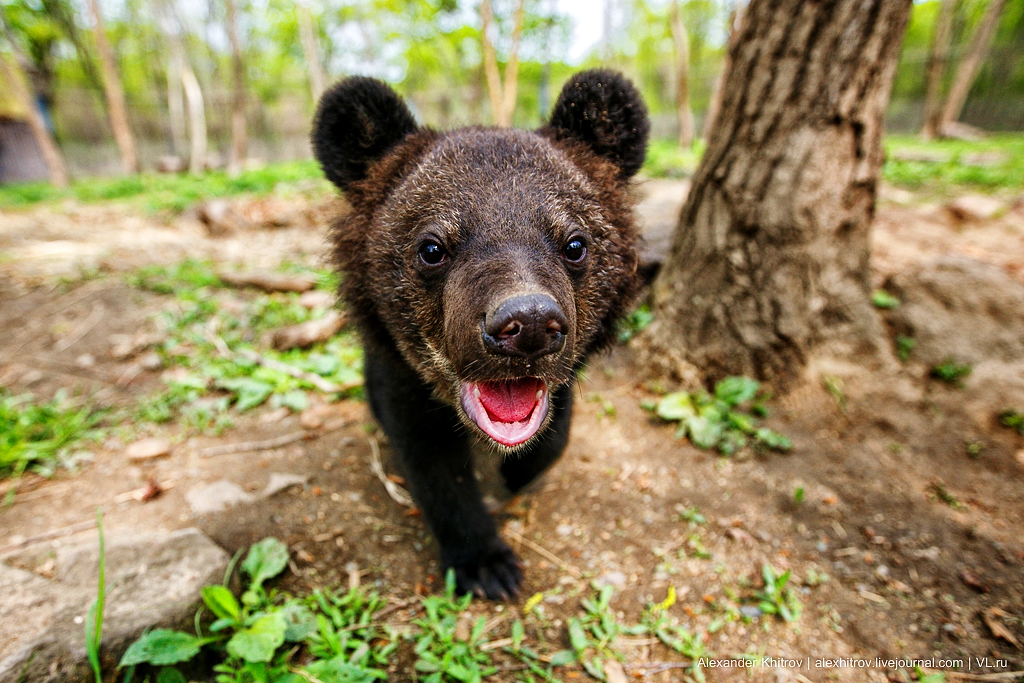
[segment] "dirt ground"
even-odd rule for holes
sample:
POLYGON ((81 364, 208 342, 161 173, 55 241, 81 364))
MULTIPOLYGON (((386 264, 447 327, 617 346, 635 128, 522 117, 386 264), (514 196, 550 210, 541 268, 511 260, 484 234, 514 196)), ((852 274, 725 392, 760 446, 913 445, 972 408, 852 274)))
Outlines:
MULTIPOLYGON (((473 610, 492 616, 511 615, 531 595, 543 591, 547 623, 540 631, 557 649, 566 646, 565 621, 577 613, 593 579, 617 585, 613 606, 631 623, 674 584, 680 597, 670 611, 694 632, 705 630, 759 584, 762 563, 803 576, 801 617, 791 625, 768 616, 727 622, 708 636, 708 649, 718 661, 745 654, 792 660, 761 668, 706 668, 709 681, 905 681, 913 670, 880 659, 962 660, 961 671, 980 677, 1024 669, 1024 437, 1001 425, 984 400, 984 381, 957 388, 929 378, 927 366, 894 362, 877 371, 835 363, 812 368, 806 384, 773 402, 767 425, 793 439, 791 453, 755 453, 729 459, 696 449, 640 406, 655 397, 626 344, 591 363, 582 382, 566 456, 532 492, 503 506, 504 532, 527 566, 524 595, 515 605, 476 605, 473 610), (679 512, 694 507, 708 520, 703 525, 683 520, 679 512), (809 578, 824 573, 831 578, 816 585, 809 578), (870 659, 866 668, 848 658, 870 659)), ((197 526, 230 552, 271 534, 290 544, 294 562, 280 586, 293 591, 347 583, 355 574, 396 601, 440 585, 435 549, 421 521, 391 500, 369 466, 376 441, 364 403, 345 401, 329 409, 330 416, 348 418, 345 427, 275 448, 205 457, 208 447, 303 433, 299 418, 262 408, 236 418, 236 426, 219 437, 188 437, 175 425, 151 426, 149 433, 172 441, 171 455, 142 463, 130 462, 117 435, 92 450, 95 459, 76 473, 60 472, 52 480, 24 477, 13 504, 0 512, 0 552, 58 538, 86 537, 97 506, 103 509, 108 537, 133 530, 197 526), (309 481, 255 504, 196 517, 186 501, 188 492, 225 479, 249 491, 261 491, 275 472, 299 475, 309 481), (153 479, 166 491, 145 503, 129 495, 153 479)), ((286 261, 316 264, 326 249, 320 228, 286 228, 211 239, 193 217, 147 217, 123 205, 64 205, 0 213, 0 386, 46 398, 60 388, 89 393, 101 404, 128 405, 160 386, 159 370, 137 372, 110 355, 111 337, 142 330, 168 298, 128 287, 122 273, 146 264, 171 263, 188 256, 267 267, 286 261)), ((938 255, 959 254, 997 266, 1024 283, 1024 209, 1014 208, 981 221, 959 222, 940 206, 902 192, 880 204, 874 232, 873 277, 877 284, 938 255)), ((668 649, 643 638, 624 645, 630 662, 679 660, 668 649)), ((650 680, 683 680, 682 669, 666 669, 650 680)), ((1018 410, 1024 409, 1024 393, 1011 393, 1018 410)), ((658 185, 657 191, 681 191, 679 185, 658 185)), ((492 484, 496 503, 505 498, 492 484)))

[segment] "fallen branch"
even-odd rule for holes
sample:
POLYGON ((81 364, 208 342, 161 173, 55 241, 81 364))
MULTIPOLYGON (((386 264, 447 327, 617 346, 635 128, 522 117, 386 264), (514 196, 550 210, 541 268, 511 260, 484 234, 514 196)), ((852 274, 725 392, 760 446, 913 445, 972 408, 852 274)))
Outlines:
POLYGON ((218 273, 219 279, 229 285, 236 287, 255 287, 268 292, 305 292, 315 288, 317 282, 314 276, 307 274, 288 275, 266 271, 251 271, 238 273, 228 272, 218 273))
POLYGON ((412 507, 414 503, 411 497, 406 490, 389 479, 385 473, 381 462, 380 453, 376 438, 371 435, 368 439, 371 450, 371 469, 384 486, 387 492, 392 499, 399 504, 406 507, 412 507))
POLYGON ((271 334, 271 342, 274 348, 282 351, 297 348, 306 348, 320 342, 327 341, 341 330, 346 322, 345 317, 336 311, 332 310, 322 317, 276 330, 271 334))
POLYGON ((504 533, 511 537, 515 541, 524 545, 535 552, 558 566, 576 579, 580 579, 583 575, 581 571, 575 567, 565 562, 543 547, 510 529, 505 529, 504 533))
POLYGON ((209 447, 199 451, 200 457, 209 457, 246 452, 268 450, 281 447, 298 441, 316 438, 318 434, 304 430, 300 432, 295 432, 271 439, 262 441, 244 442, 209 447))

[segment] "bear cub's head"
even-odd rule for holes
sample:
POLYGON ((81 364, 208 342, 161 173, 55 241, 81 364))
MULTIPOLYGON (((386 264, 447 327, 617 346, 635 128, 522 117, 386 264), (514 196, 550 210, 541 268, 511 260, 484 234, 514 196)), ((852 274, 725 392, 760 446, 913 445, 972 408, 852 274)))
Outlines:
POLYGON ((473 127, 440 133, 419 126, 399 96, 381 81, 358 77, 346 79, 322 96, 314 123, 313 148, 327 178, 343 191, 351 208, 334 226, 335 258, 344 275, 342 291, 367 343, 383 353, 394 349, 433 389, 436 397, 454 406, 464 422, 508 450, 530 443, 547 423, 551 390, 570 381, 586 355, 612 340, 615 321, 624 314, 638 291, 636 234, 628 183, 644 161, 649 125, 646 110, 634 86, 619 74, 602 69, 578 73, 564 86, 547 125, 535 131, 473 127))

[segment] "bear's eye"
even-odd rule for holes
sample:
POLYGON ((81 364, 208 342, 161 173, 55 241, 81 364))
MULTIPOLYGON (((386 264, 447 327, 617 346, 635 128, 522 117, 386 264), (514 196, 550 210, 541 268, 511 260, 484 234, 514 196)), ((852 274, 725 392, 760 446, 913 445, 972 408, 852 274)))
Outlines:
POLYGON ((446 259, 447 255, 447 251, 442 245, 437 242, 432 240, 428 240, 421 244, 418 252, 421 259, 425 264, 431 266, 438 265, 446 259))
POLYGON ((577 263, 583 260, 587 253, 586 247, 582 240, 578 238, 574 238, 565 245, 562 251, 564 258, 571 262, 577 263))

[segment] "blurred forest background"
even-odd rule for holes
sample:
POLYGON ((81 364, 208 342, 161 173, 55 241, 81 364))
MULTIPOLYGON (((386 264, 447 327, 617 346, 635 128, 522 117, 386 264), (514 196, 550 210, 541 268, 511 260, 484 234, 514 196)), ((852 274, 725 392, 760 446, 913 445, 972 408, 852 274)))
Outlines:
MULTIPOLYGON (((0 155, 0 183, 47 177, 43 158, 12 160, 13 148, 31 138, 25 108, 14 79, 26 84, 72 178, 156 169, 171 170, 242 167, 309 159, 308 131, 317 98, 326 85, 350 74, 372 75, 388 81, 410 101, 419 120, 439 128, 468 124, 539 126, 567 75, 581 68, 604 64, 620 70, 639 83, 654 119, 651 165, 654 174, 671 175, 680 155, 698 154, 732 31, 742 24, 743 3, 730 0, 604 0, 590 11, 601 16, 584 28, 567 0, 324 0, 308 2, 289 0, 0 0, 4 21, 0 50, 4 68, 0 75, 0 155)), ((924 129, 928 111, 935 112, 930 134, 973 135, 971 128, 947 125, 956 121, 989 131, 1024 130, 1024 0, 933 0, 915 3, 898 70, 889 113, 889 132, 916 133, 924 129), (935 122, 944 109, 950 111, 945 122, 935 122)))

